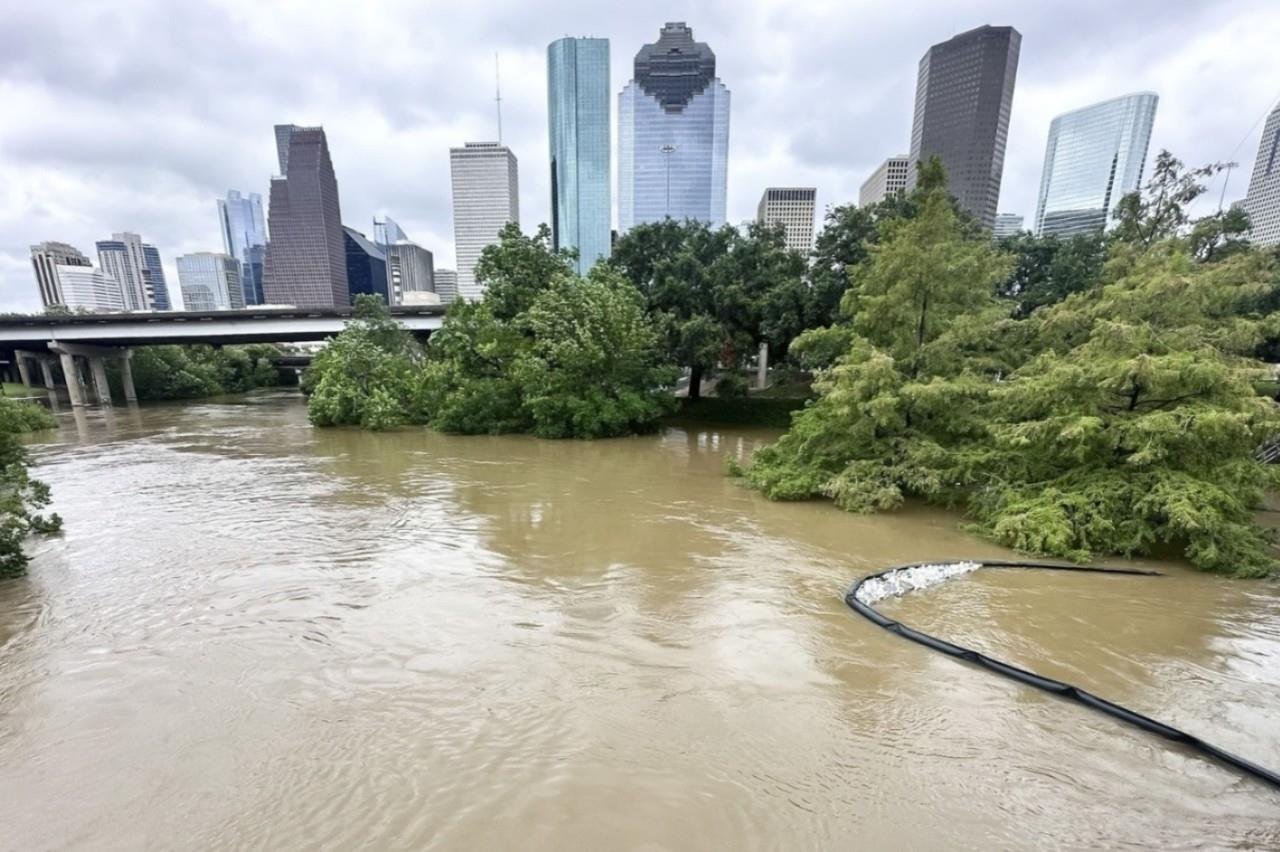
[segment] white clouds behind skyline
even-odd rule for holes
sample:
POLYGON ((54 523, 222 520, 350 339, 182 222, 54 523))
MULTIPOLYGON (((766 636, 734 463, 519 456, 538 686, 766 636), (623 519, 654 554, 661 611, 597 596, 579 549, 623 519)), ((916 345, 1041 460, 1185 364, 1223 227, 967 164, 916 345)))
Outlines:
POLYGON ((545 45, 566 34, 610 38, 614 95, 630 79, 633 54, 668 20, 684 20, 716 52, 718 75, 732 92, 729 175, 729 222, 752 218, 761 192, 768 185, 816 185, 820 207, 855 201, 859 185, 882 159, 908 149, 917 62, 930 45, 980 24, 1013 25, 1024 35, 999 210, 1032 217, 1049 121, 1059 113, 1128 92, 1151 89, 1161 96, 1150 153, 1166 147, 1191 165, 1231 157, 1240 163, 1226 195, 1228 202, 1244 194, 1260 127, 1232 152, 1280 93, 1280 19, 1269 2, 1174 2, 973 3, 963 12, 940 0, 913 4, 857 3, 657 2, 641 8, 565 0, 550 4, 476 3, 463 8, 435 3, 173 3, 121 1, 113 4, 74 2, 48 7, 10 2, 0 39, 0 310, 39 309, 28 246, 46 240, 65 240, 93 257, 94 243, 116 231, 135 230, 160 248, 173 287, 178 254, 221 249, 214 202, 230 188, 264 195, 275 166, 274 123, 323 124, 339 181, 344 223, 369 233, 372 216, 389 214, 445 268, 453 265, 448 148, 496 138, 493 56, 501 53, 504 139, 520 159, 521 221, 527 231, 549 217, 545 45))

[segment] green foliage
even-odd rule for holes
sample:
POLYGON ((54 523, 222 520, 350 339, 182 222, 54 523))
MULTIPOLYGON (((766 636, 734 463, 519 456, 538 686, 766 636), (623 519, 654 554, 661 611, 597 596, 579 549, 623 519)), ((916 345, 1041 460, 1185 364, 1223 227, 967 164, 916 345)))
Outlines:
POLYGON ((1054 236, 1036 237, 1026 232, 1000 240, 999 248, 1015 256, 1016 264, 1011 275, 999 288, 999 295, 1015 302, 1014 315, 1023 319, 1037 309, 1061 301, 1073 293, 1084 292, 1099 286, 1106 257, 1106 242, 1101 234, 1077 235, 1063 239, 1054 236))
POLYGON ((28 454, 19 436, 25 433, 53 428, 57 423, 50 413, 39 405, 0 398, 0 579, 22 575, 26 569, 28 558, 23 551, 23 541, 30 532, 51 533, 61 529, 61 519, 57 514, 47 515, 41 512, 50 503, 50 493, 47 484, 28 476, 28 454))
POLYGON ((309 416, 319 426, 347 424, 384 430, 408 424, 425 424, 442 431, 467 434, 526 432, 549 438, 594 438, 628 434, 651 429, 669 406, 673 372, 659 364, 657 335, 636 290, 607 267, 599 265, 585 281, 573 274, 570 254, 553 252, 547 228, 528 238, 513 225, 503 230, 499 243, 486 248, 476 269, 486 294, 478 303, 455 302, 424 354, 380 302, 365 297, 357 301, 357 317, 313 362, 306 381, 310 391, 309 416))
MULTIPOLYGON (((1027 277, 1010 294, 1027 320, 1010 320, 992 297, 998 282, 1009 288, 1010 260, 970 234, 936 190, 925 194, 916 219, 887 221, 843 301, 851 322, 801 338, 800 353, 817 353, 848 336, 848 350, 815 384, 821 397, 793 416, 791 428, 779 441, 760 450, 741 475, 772 499, 829 498, 843 509, 862 512, 892 509, 911 497, 966 508, 977 530, 1010 547, 1080 560, 1096 553, 1141 554, 1163 545, 1179 546, 1200 568, 1257 577, 1274 569, 1268 538, 1251 516, 1275 476, 1253 458, 1256 448, 1280 432, 1280 408, 1253 390, 1265 373, 1249 358, 1272 325, 1255 310, 1274 295, 1276 272, 1271 258, 1253 250, 1221 253, 1210 263, 1184 239, 1144 246, 1117 240, 1102 270, 1095 246, 1081 245, 1075 259, 1089 274, 1027 277)), ((1068 248, 1014 240, 1021 268, 1051 269, 1068 248), (1047 260, 1027 263, 1028 254, 1048 251, 1047 260)), ((1185 187, 1166 173, 1166 197, 1187 198, 1185 187)), ((1180 215, 1154 205, 1142 214, 1176 222, 1180 215)), ((1152 222, 1140 218, 1141 233, 1150 233, 1152 222)))
POLYGON ((786 248, 782 228, 752 224, 745 233, 728 226, 713 230, 703 222, 666 220, 635 227, 617 242, 610 262, 644 297, 644 305, 660 331, 664 360, 690 368, 690 396, 696 399, 702 375, 718 366, 735 367, 747 362, 762 341, 780 358, 793 338, 809 325, 812 312, 810 291, 804 281, 805 259, 786 248))
POLYGON ((1189 170, 1167 150, 1162 150, 1156 157, 1151 177, 1142 189, 1128 194, 1121 198, 1114 212, 1116 223, 1112 235, 1113 239, 1147 249, 1164 240, 1181 237, 1192 223, 1188 211, 1189 206, 1205 192, 1206 187, 1201 181, 1227 168, 1226 164, 1216 163, 1189 170))
MULTIPOLYGON (((237 393, 279 385, 279 373, 269 360, 280 351, 267 343, 244 346, 230 346, 219 349, 204 345, 139 347, 133 351, 131 367, 135 387, 140 401, 191 399, 230 393, 237 393)), ((118 368, 112 363, 109 371, 118 385, 118 368)))
POLYGON ((309 419, 318 426, 355 425, 374 430, 383 430, 421 421, 423 416, 414 393, 420 351, 411 334, 393 318, 379 295, 357 295, 353 319, 313 360, 306 377, 309 419))

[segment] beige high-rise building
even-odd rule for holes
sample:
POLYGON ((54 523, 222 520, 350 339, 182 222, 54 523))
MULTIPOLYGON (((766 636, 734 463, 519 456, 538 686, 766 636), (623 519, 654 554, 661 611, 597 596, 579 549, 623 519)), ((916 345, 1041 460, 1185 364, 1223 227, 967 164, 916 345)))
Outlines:
POLYGON ((763 224, 781 223, 785 229, 787 248, 797 251, 807 256, 813 245, 816 188, 775 188, 771 187, 765 190, 758 205, 757 221, 763 224))
POLYGON ((519 223, 517 158, 506 146, 496 142, 466 143, 463 147, 450 149, 458 296, 469 301, 477 300, 482 294, 482 286, 475 279, 475 268, 484 247, 498 242, 499 233, 507 223, 519 223))
POLYGON ((864 207, 878 203, 891 196, 905 191, 907 187, 910 161, 908 155, 899 155, 885 160, 861 186, 859 194, 859 206, 864 207))

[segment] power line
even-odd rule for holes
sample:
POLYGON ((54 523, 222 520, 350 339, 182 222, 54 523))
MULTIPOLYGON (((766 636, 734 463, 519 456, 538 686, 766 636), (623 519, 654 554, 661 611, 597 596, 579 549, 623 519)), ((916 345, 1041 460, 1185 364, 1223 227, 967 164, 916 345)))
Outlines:
POLYGON ((1241 147, 1253 134, 1257 128, 1271 113, 1280 103, 1280 97, 1277 97, 1272 103, 1260 116, 1232 150, 1227 159, 1223 186, 1221 191, 1218 212, 1222 211, 1226 193, 1232 169, 1238 164, 1234 162, 1234 157, 1241 147))

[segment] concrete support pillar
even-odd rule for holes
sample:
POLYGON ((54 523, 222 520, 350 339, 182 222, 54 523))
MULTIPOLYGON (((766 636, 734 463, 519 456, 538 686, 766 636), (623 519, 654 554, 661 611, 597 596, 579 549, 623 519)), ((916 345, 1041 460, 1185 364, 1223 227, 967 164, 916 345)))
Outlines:
POLYGON ((52 392, 55 386, 50 358, 45 357, 39 359, 44 385, 46 389, 52 392))
POLYGON ((137 404, 137 396, 131 369, 131 364, 132 350, 125 348, 122 353, 119 360, 124 396, 127 403, 132 404, 137 404))
POLYGON ((756 385, 757 389, 764 389, 767 384, 768 358, 768 343, 762 342, 759 346, 757 364, 757 380, 756 385))
POLYGON ((32 385, 29 368, 27 363, 27 359, 23 353, 15 353, 15 360, 18 370, 21 382, 25 386, 29 388, 33 386, 32 385))
POLYGON ((74 356, 67 352, 61 352, 59 358, 66 381, 69 396, 73 407, 83 407, 85 403, 85 391, 81 382, 74 356))
POLYGON ((89 360, 97 401, 101 406, 108 407, 112 405, 110 390, 105 367, 105 359, 101 356, 90 356, 89 360))

